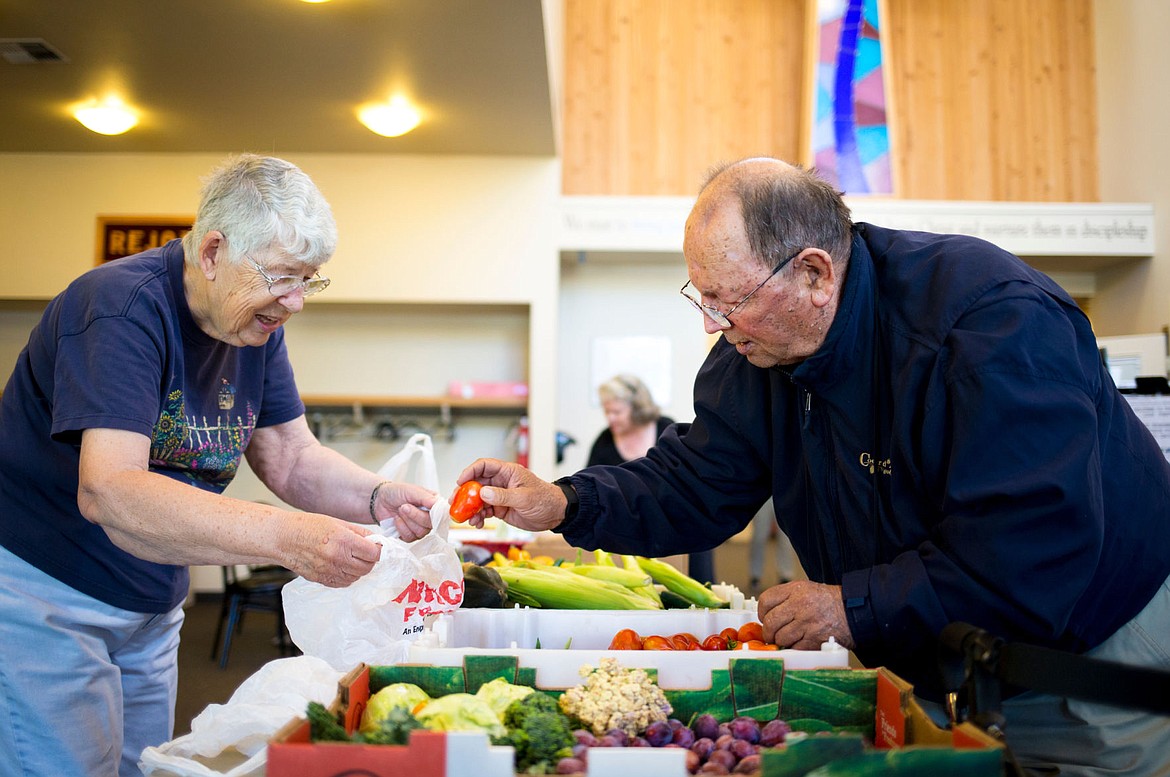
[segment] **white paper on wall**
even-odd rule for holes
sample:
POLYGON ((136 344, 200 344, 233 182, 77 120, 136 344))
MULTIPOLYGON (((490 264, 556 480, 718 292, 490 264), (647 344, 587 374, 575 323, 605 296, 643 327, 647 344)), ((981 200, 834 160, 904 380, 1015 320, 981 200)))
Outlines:
POLYGON ((597 392, 600 385, 618 374, 633 374, 647 384, 656 405, 664 407, 671 403, 671 341, 669 337, 646 336, 631 336, 627 337, 599 337, 592 340, 590 380, 590 400, 593 407, 601 407, 597 392))
POLYGON ((1118 388, 1125 389, 1136 388, 1136 377, 1166 375, 1168 354, 1166 334, 1158 333, 1103 337, 1097 338, 1098 346, 1102 351, 1106 366, 1118 388))
POLYGON ((1124 396, 1137 416, 1149 429, 1168 460, 1170 460, 1170 396, 1162 395, 1142 395, 1126 394, 1124 396))

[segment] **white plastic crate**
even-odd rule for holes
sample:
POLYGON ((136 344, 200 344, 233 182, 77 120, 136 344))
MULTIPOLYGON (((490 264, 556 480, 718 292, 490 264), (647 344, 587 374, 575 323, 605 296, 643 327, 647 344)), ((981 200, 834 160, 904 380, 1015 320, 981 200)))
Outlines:
POLYGON ((681 632, 690 632, 700 639, 728 627, 736 628, 757 618, 755 609, 593 610, 556 610, 518 607, 507 609, 474 608, 460 609, 452 613, 446 626, 440 622, 433 627, 444 647, 522 648, 561 649, 607 649, 615 633, 624 628, 630 628, 643 636, 655 634, 666 636, 681 632))
POLYGON ((848 651, 833 641, 823 644, 821 650, 733 651, 713 651, 607 650, 609 643, 618 630, 630 627, 643 636, 689 632, 700 639, 729 627, 735 628, 755 619, 754 610, 702 609, 650 611, 608 610, 553 610, 517 608, 513 609, 466 609, 439 617, 429 633, 411 646, 409 662, 439 666, 461 666, 466 655, 516 655, 520 666, 536 668, 536 685, 546 688, 569 688, 581 682, 579 671, 583 665, 598 666, 602 657, 613 656, 623 666, 657 669, 659 685, 673 689, 700 689, 710 687, 712 669, 727 669, 730 658, 781 659, 787 669, 848 668, 848 651))

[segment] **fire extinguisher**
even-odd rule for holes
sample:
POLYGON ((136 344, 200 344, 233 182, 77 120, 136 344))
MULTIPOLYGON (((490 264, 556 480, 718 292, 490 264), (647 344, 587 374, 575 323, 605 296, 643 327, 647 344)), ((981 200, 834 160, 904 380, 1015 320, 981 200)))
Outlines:
POLYGON ((527 416, 522 416, 519 421, 516 439, 516 462, 522 466, 527 467, 529 463, 529 422, 527 416))

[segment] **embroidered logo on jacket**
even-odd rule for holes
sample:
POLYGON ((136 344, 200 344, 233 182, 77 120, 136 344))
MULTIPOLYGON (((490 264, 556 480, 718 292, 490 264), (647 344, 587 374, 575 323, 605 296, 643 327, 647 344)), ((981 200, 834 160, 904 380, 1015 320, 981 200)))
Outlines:
POLYGON ((892 473, 892 463, 890 458, 880 460, 876 459, 868 452, 862 452, 859 457, 859 462, 863 468, 866 468, 870 474, 874 474, 876 469, 879 475, 890 476, 892 473))

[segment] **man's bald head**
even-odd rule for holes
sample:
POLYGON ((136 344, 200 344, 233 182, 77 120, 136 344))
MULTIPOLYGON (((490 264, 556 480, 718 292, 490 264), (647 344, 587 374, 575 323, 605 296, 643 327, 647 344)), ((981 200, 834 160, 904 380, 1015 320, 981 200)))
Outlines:
POLYGON ((714 217, 729 218, 732 211, 737 211, 753 253, 766 267, 773 267, 794 251, 808 247, 817 247, 829 252, 842 269, 848 261, 852 237, 850 212, 839 192, 812 172, 801 167, 771 157, 752 157, 718 166, 708 174, 688 220, 687 229, 706 224, 714 217))

